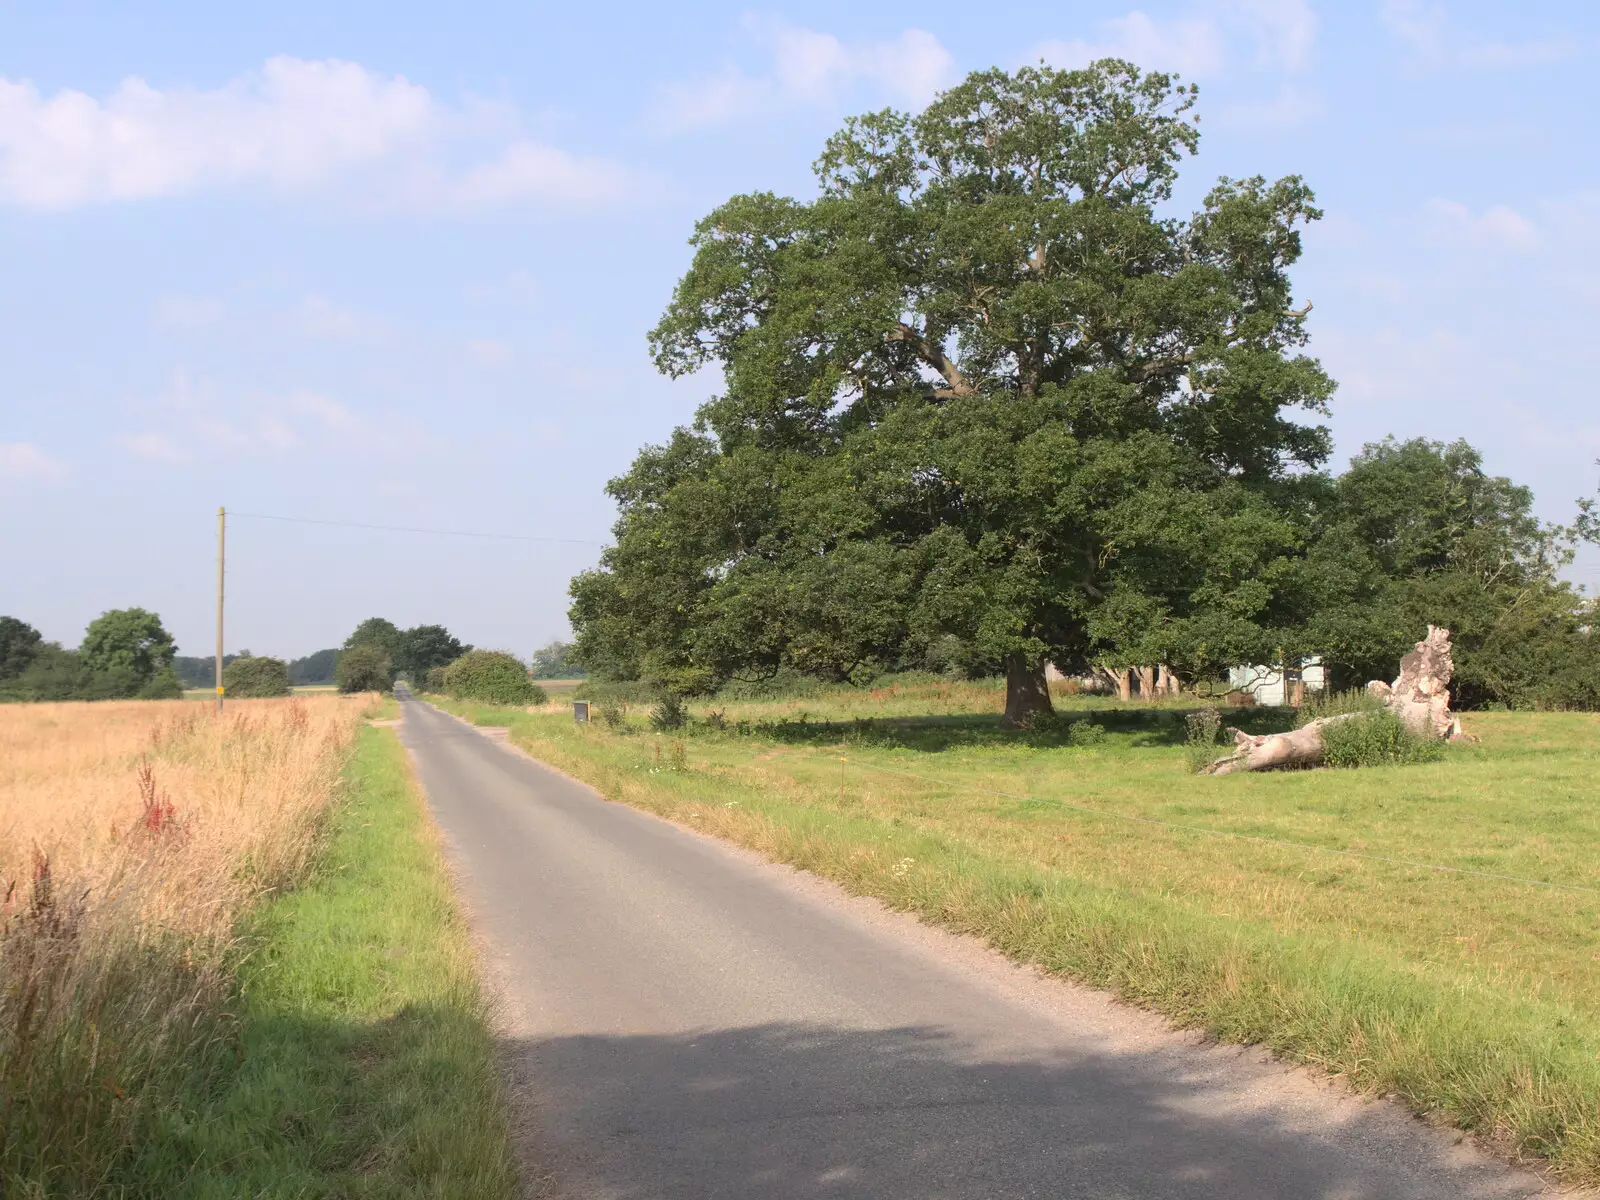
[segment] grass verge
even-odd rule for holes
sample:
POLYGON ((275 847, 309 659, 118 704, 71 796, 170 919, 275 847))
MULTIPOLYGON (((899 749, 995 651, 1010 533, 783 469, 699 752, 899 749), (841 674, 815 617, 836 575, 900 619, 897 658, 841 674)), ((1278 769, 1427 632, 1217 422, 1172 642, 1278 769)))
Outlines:
POLYGON ((1408 866, 1399 858, 1599 888, 1600 818, 1592 801, 1597 722, 1586 714, 1485 714, 1472 722, 1484 745, 1424 765, 1215 779, 1186 773, 1182 712, 1073 705, 1076 721, 1100 724, 1103 737, 1005 735, 957 695, 886 694, 875 711, 868 693, 808 697, 787 713, 770 704, 726 705, 675 737, 573 724, 570 716, 442 704, 477 724, 509 726, 515 743, 609 796, 739 843, 955 930, 979 935, 1012 957, 1111 991, 1227 1041, 1263 1044, 1288 1059, 1313 1064, 1369 1093, 1394 1093, 1431 1118, 1474 1132, 1512 1157, 1541 1156, 1572 1182, 1600 1183, 1600 894, 1408 866), (1273 839, 1374 857, 1334 856, 1273 839), (1194 825, 1239 835, 1231 839, 1199 834, 1194 825))
POLYGON ((508 1122, 469 939, 399 742, 390 728, 363 728, 347 771, 348 796, 335 815, 316 870, 304 886, 257 909, 245 941, 258 947, 242 973, 236 1066, 212 1087, 171 1114, 131 1163, 122 1193, 171 1197, 454 1197, 487 1200, 515 1193, 508 1122))

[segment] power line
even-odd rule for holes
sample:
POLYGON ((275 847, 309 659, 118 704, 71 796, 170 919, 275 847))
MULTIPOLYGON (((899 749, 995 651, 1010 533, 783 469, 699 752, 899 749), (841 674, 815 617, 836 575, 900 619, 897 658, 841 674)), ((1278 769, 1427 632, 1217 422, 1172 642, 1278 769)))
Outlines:
MULTIPOLYGON (((1114 812, 1047 797, 1026 796, 993 789, 961 784, 904 770, 856 762, 857 768, 899 775, 961 791, 986 794, 1033 803, 1049 804, 1092 815, 1170 829, 1310 851, 1445 873, 1451 873, 1529 885, 1600 895, 1600 888, 1568 884, 1371 854, 1286 840, 1114 812)), ((806 756, 813 761, 822 761, 818 756, 806 756)))
POLYGON ((229 512, 230 516, 303 524, 395 532, 401 532, 496 540, 509 540, 542 543, 557 543, 601 547, 604 543, 583 539, 550 536, 505 534, 469 531, 431 529, 415 527, 405 527, 345 521, 305 518, 242 512, 229 512))

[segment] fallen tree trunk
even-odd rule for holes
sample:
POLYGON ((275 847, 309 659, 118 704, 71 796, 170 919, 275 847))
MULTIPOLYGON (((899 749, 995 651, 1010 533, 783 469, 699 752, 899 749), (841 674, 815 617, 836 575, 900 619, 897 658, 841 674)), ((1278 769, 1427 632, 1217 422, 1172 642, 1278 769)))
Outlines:
MULTIPOLYGON (((1402 659, 1399 677, 1391 684, 1380 681, 1369 682, 1366 690, 1383 701, 1415 735, 1428 738, 1456 740, 1464 738, 1458 718, 1450 712, 1448 684, 1453 673, 1449 630, 1429 625, 1427 636, 1402 659)), ((1327 749, 1321 732, 1328 724, 1357 717, 1358 712, 1318 719, 1290 732, 1254 736, 1229 728, 1235 739, 1234 751, 1211 762, 1200 773, 1218 775, 1240 772, 1316 766, 1324 761, 1327 749)))
POLYGON ((1323 762, 1327 750, 1320 731, 1325 725, 1360 715, 1353 713, 1318 719, 1290 732, 1262 735, 1250 735, 1234 728, 1227 730, 1235 736, 1235 751, 1219 758, 1202 769, 1201 774, 1222 775, 1239 771, 1255 771, 1316 766, 1323 762))

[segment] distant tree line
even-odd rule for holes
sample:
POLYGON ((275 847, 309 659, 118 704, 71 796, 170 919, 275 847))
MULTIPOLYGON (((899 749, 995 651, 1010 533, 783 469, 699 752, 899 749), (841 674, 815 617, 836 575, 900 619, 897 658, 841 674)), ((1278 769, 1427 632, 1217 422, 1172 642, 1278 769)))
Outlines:
POLYGON ((533 653, 529 666, 529 673, 533 679, 550 680, 584 678, 587 671, 576 661, 573 643, 557 639, 551 641, 533 653))
POLYGON ((1051 708, 1045 664, 1070 673, 1165 668, 1164 677, 1193 685, 1246 662, 1295 669, 1320 655, 1341 685, 1388 677, 1430 621, 1455 635, 1458 705, 1600 707, 1600 652, 1593 604, 1559 578, 1578 538, 1600 536, 1600 509, 1589 503, 1569 527, 1538 521, 1529 489, 1488 473, 1466 442, 1386 441, 1366 446, 1343 473, 1328 472, 1330 378, 1305 351, 1311 305, 1295 303, 1289 277, 1305 223, 1321 217, 1303 180, 1221 179, 1187 219, 1167 212, 1180 162, 1195 152, 1194 91, 1168 76, 1107 59, 1073 72, 1044 67, 976 72, 914 116, 887 111, 849 120, 823 147, 814 199, 735 195, 696 226, 693 260, 649 340, 659 369, 676 377, 716 365, 724 390, 608 487, 620 510, 614 544, 570 585, 577 656, 597 678, 641 681, 677 697, 789 673, 842 681, 910 667, 1007 678, 1006 720, 1018 725, 1051 708))
POLYGON ((81 645, 75 650, 44 640, 39 631, 16 617, 0 616, 0 701, 53 701, 143 698, 166 699, 182 697, 182 688, 173 666, 176 646, 157 614, 138 608, 106 611, 87 626, 81 645))
POLYGON ((420 686, 430 669, 445 666, 472 650, 440 625, 422 625, 403 630, 387 619, 375 617, 361 622, 343 644, 334 668, 336 682, 341 691, 350 692, 391 689, 396 680, 405 679, 420 686))

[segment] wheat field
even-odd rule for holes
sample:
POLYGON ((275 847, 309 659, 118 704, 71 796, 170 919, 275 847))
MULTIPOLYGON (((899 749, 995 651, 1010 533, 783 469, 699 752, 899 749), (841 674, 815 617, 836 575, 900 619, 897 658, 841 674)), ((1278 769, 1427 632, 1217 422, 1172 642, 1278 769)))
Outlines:
POLYGON ((255 900, 298 879, 311 859, 323 817, 334 803, 357 728, 376 698, 320 696, 232 703, 222 717, 188 701, 0 705, 0 1182, 6 1195, 93 1194, 101 1190, 146 1121, 160 1120, 180 1088, 209 1058, 229 1054, 228 998, 238 924, 255 900))

